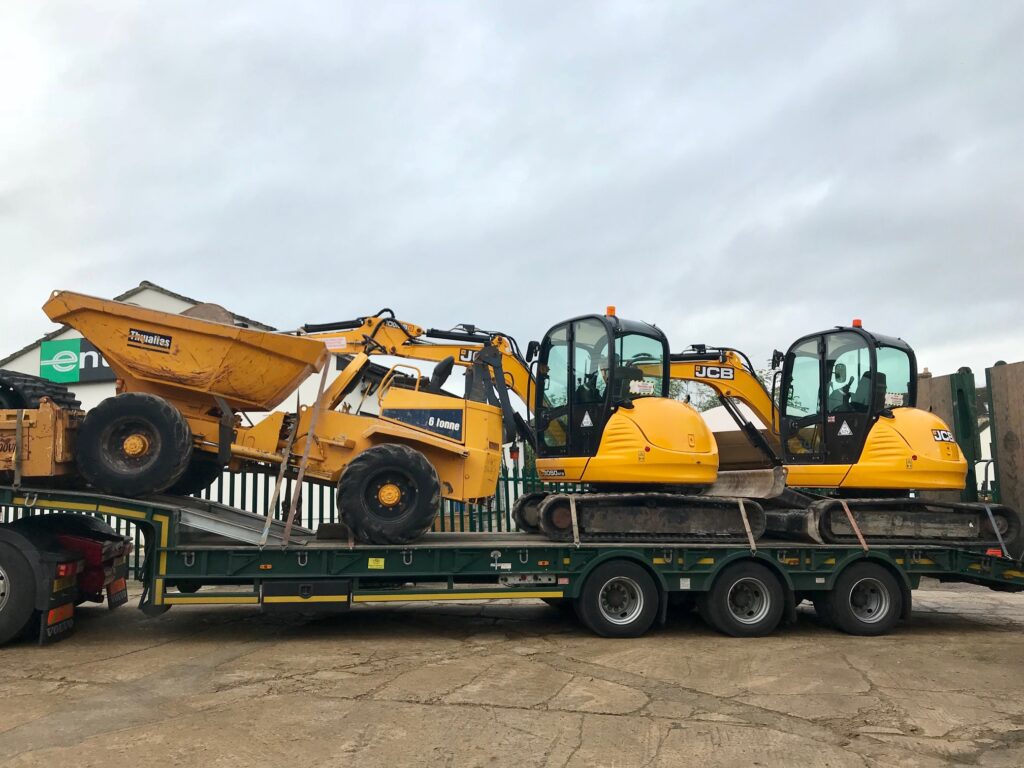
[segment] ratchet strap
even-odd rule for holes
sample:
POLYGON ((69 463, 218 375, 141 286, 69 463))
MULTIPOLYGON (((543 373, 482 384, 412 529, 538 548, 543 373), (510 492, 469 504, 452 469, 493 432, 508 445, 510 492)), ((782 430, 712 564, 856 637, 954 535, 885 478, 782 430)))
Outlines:
POLYGON ((737 499, 741 518, 745 530, 751 553, 755 554, 757 550, 756 544, 745 508, 744 500, 742 498, 737 499))
POLYGON ((861 532, 854 516, 846 500, 841 499, 840 503, 846 515, 850 525, 856 536, 862 548, 866 552, 870 550, 861 532))
POLYGON ((580 540, 578 520, 575 499, 575 494, 570 494, 569 497, 570 511, 573 534, 573 539, 574 545, 578 548, 580 545, 580 540))
POLYGON ((996 536, 1004 557, 1008 559, 1012 559, 1007 548, 1003 538, 996 524, 996 521, 989 504, 983 504, 984 508, 987 514, 989 521, 996 536))

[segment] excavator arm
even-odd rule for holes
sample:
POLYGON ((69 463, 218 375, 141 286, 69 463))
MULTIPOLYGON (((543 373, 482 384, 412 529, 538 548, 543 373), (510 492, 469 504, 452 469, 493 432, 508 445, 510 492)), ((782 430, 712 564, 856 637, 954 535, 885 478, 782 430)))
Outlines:
POLYGON ((695 345, 683 352, 672 354, 670 358, 670 379, 690 381, 710 386, 717 394, 722 404, 746 435, 751 444, 759 450, 776 466, 782 464, 777 448, 762 432, 743 415, 736 402, 743 403, 768 427, 772 436, 778 439, 778 413, 771 396, 757 375, 746 356, 734 349, 709 347, 705 345, 695 345))
POLYGON ((383 355, 441 363, 450 357, 453 363, 467 369, 467 396, 488 401, 500 407, 503 413, 508 434, 517 434, 532 443, 533 436, 526 424, 512 409, 508 391, 514 392, 529 409, 533 380, 529 368, 513 338, 502 333, 483 331, 466 324, 452 330, 429 329, 397 319, 391 309, 383 309, 374 315, 326 324, 306 324, 300 330, 301 334, 321 341, 335 354, 383 355))

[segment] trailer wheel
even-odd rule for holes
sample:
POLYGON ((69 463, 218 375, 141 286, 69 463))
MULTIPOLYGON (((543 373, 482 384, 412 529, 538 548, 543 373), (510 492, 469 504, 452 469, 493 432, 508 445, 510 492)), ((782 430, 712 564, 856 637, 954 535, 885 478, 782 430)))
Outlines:
POLYGON ((32 570, 27 561, 20 554, 9 547, 0 546, 0 644, 5 643, 21 634, 25 629, 34 612, 35 582, 32 570))
POLYGON ((890 633, 897 623, 902 611, 902 594, 896 579, 888 569, 876 563, 860 562, 849 566, 839 575, 832 590, 828 593, 823 607, 830 623, 842 631, 852 635, 875 636, 890 633))
POLYGON ((751 637, 768 635, 775 630, 783 616, 785 595, 782 585, 775 573, 765 566, 749 561, 735 564, 724 570, 715 580, 710 590, 698 596, 697 605, 703 619, 714 628, 723 633, 735 637, 751 637))
POLYGON ((641 565, 625 560, 615 560, 598 565, 587 578, 575 605, 577 615, 586 627, 602 637, 621 638, 641 636, 652 626, 658 612, 659 596, 657 587, 653 578, 641 565))
POLYGON ((166 490, 183 476, 192 455, 192 435, 188 424, 180 412, 163 398, 143 393, 126 393, 104 400, 86 415, 76 441, 77 462, 79 471, 90 484, 100 491, 123 496, 140 496, 166 490))
POLYGON ((538 507, 541 501, 547 496, 547 492, 532 492, 520 496, 513 505, 511 516, 517 527, 525 533, 535 534, 540 532, 538 507))
POLYGON ((412 448, 398 443, 373 446, 352 460, 341 476, 337 494, 337 503, 341 519, 359 541, 375 544, 400 544, 412 542, 431 528, 439 507, 440 497, 439 482, 436 471, 423 454, 412 448))
POLYGON ((196 452, 192 457, 185 471, 179 479, 166 490, 169 494, 186 496, 201 493, 210 487, 224 473, 224 468, 218 460, 211 454, 203 452, 196 452))

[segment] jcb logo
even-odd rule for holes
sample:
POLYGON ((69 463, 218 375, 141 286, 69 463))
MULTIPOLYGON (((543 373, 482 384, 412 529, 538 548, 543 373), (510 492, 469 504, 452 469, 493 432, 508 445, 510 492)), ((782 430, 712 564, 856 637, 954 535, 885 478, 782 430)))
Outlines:
POLYGON ((702 378, 724 380, 734 380, 734 368, 726 366, 695 366, 695 377, 702 378))
POLYGON ((474 359, 476 354, 476 350, 464 349, 459 350, 459 358, 460 362, 467 363, 471 363, 474 359))
POLYGON ((955 438, 953 434, 950 430, 933 430, 934 441, 941 442, 956 443, 955 438))

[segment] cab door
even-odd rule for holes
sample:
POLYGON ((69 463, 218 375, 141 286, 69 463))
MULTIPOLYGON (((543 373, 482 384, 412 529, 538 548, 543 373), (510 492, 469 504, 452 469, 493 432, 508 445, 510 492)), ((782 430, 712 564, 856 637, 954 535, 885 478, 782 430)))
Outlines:
POLYGON ((780 432, 785 464, 806 464, 821 463, 825 460, 824 437, 824 417, 821 398, 824 343, 821 336, 812 336, 799 341, 790 348, 784 360, 782 394, 780 406, 780 432))

